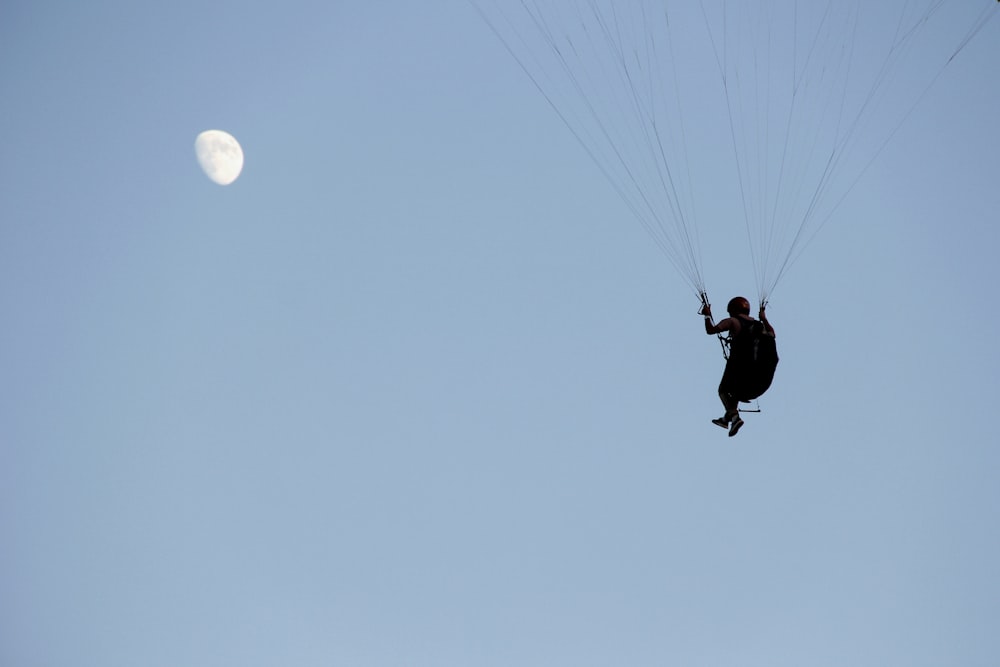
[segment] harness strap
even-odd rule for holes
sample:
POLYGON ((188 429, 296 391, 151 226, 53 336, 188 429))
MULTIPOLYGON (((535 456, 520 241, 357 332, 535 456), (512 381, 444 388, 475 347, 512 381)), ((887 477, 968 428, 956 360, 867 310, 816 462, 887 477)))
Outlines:
MULTIPOLYGON (((716 335, 719 340, 724 360, 729 361, 730 339, 720 333, 716 335)), ((706 292, 701 292, 699 295, 703 306, 710 308, 706 292)), ((714 319, 710 317, 709 320, 714 327, 714 319)))

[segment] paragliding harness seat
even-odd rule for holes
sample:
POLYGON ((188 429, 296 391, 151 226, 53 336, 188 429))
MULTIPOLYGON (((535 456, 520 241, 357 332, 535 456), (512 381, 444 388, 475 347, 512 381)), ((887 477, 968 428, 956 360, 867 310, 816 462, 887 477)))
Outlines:
POLYGON ((765 332, 763 323, 755 320, 739 317, 741 328, 737 335, 723 339, 723 351, 727 362, 719 390, 732 396, 742 402, 747 403, 761 396, 771 385, 778 361, 775 338, 765 332))

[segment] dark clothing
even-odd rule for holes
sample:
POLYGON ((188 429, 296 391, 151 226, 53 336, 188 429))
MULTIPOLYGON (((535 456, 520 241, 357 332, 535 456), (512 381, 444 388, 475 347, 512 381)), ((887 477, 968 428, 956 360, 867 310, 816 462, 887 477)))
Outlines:
POLYGON ((730 338, 730 349, 729 356, 719 388, 720 396, 729 409, 740 401, 747 402, 761 396, 770 387, 778 360, 774 337, 765 333, 763 323, 739 314, 740 331, 730 338))

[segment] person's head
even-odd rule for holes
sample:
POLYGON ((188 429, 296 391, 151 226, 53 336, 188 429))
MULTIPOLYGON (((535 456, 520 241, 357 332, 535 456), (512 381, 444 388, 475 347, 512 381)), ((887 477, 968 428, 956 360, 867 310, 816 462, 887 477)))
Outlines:
POLYGON ((727 310, 730 315, 734 317, 738 315, 744 315, 749 316, 750 312, 750 305, 748 300, 743 297, 735 297, 730 300, 727 306, 727 310))

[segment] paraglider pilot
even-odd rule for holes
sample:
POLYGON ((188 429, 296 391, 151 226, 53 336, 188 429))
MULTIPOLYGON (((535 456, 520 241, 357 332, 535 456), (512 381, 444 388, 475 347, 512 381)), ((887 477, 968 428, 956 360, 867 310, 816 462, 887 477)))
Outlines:
POLYGON ((743 425, 738 408, 740 401, 749 401, 763 393, 770 384, 777 361, 777 355, 773 354, 773 364, 758 362, 761 337, 770 337, 768 348, 773 349, 774 329, 767 320, 764 305, 759 310, 759 321, 750 317, 750 303, 745 297, 734 297, 726 306, 730 316, 713 325, 710 303, 704 298, 700 314, 704 316, 705 331, 709 336, 729 332, 729 352, 724 373, 718 389, 719 396, 725 408, 725 414, 720 419, 713 419, 712 423, 729 430, 729 436, 734 436, 743 425), (770 368, 761 372, 761 365, 770 368))

